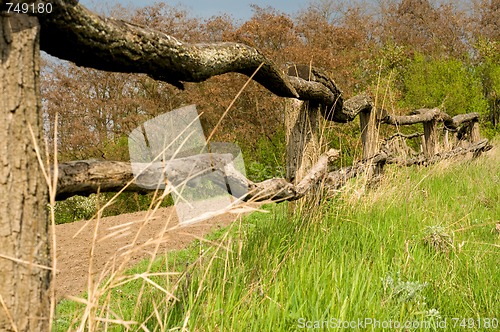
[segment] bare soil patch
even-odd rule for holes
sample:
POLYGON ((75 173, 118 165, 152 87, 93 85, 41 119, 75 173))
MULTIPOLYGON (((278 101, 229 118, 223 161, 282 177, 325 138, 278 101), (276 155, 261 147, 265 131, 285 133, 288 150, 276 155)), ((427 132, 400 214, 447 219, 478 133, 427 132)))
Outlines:
POLYGON ((110 266, 117 266, 126 258, 128 267, 146 258, 150 257, 157 243, 161 242, 159 254, 172 250, 184 248, 195 239, 203 237, 214 230, 228 225, 237 219, 237 214, 226 213, 195 224, 175 228, 161 235, 167 224, 167 229, 179 224, 173 207, 161 208, 154 214, 153 218, 145 223, 147 211, 126 214, 89 221, 80 221, 56 226, 57 256, 56 296, 58 300, 68 296, 78 296, 87 289, 89 274, 95 279, 99 276, 104 269, 109 269, 110 266))

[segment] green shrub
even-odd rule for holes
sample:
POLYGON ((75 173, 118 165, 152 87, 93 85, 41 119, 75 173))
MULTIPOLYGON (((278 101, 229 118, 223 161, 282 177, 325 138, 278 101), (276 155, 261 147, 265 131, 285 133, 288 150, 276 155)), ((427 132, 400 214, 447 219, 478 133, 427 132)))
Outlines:
POLYGON ((100 205, 105 203, 102 196, 98 197, 97 195, 93 194, 88 197, 78 196, 73 196, 63 201, 56 202, 55 209, 55 220, 56 224, 62 224, 84 219, 90 219, 96 212, 96 206, 100 205))
POLYGON ((243 151, 247 176, 250 180, 258 182, 275 177, 284 177, 286 172, 284 165, 285 165, 285 150, 286 146, 285 133, 282 128, 271 137, 262 136, 258 141, 256 148, 253 150, 244 144, 241 144, 243 151))
POLYGON ((402 99, 399 106, 412 109, 425 108, 442 107, 444 111, 453 116, 459 114, 473 112, 477 112, 486 117, 488 109, 488 103, 483 94, 480 77, 475 69, 456 59, 434 59, 425 57, 422 55, 416 55, 413 60, 409 63, 405 69, 400 71, 397 79, 401 82, 402 93, 402 99))
MULTIPOLYGON (((116 194, 113 193, 103 193, 99 195, 93 194, 87 197, 79 196, 73 196, 63 201, 57 202, 55 206, 55 220, 56 224, 61 224, 68 223, 84 219, 90 219, 96 214, 98 207, 102 207, 107 202, 116 194)), ((103 212, 102 217, 119 215, 125 213, 130 213, 140 211, 144 211, 149 209, 153 198, 153 193, 148 194, 144 194, 124 192, 115 199, 113 204, 106 208, 103 212)), ((169 195, 161 204, 162 207, 170 206, 174 203, 169 195)))

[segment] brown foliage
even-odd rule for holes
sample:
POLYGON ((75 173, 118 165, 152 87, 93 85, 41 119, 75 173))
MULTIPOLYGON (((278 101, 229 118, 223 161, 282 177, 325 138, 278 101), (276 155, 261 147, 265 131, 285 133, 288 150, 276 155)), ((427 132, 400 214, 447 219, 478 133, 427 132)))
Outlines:
POLYGON ((418 51, 418 52, 431 55, 461 56, 465 53, 466 23, 466 18, 465 13, 458 8, 456 4, 450 3, 435 6, 428 0, 404 0, 400 2, 390 2, 387 7, 382 9, 383 21, 382 19, 383 27, 382 38, 385 43, 390 42, 407 47, 412 52, 418 51))
POLYGON ((477 35, 490 40, 499 42, 500 38, 500 0, 482 0, 477 2, 475 7, 477 19, 475 21, 476 23, 473 29, 477 35))
MULTIPOLYGON (((303 63, 323 68, 329 72, 347 97, 365 90, 376 81, 382 58, 388 68, 399 66, 416 51, 438 57, 453 57, 467 59, 478 39, 499 40, 498 18, 500 1, 496 0, 478 0, 472 11, 461 3, 448 3, 437 5, 429 0, 382 0, 372 6, 359 2, 352 4, 330 0, 316 0, 294 17, 271 8, 253 7, 254 15, 247 21, 239 25, 229 16, 218 16, 203 20, 191 17, 187 11, 159 3, 136 10, 115 7, 108 11, 111 15, 159 30, 187 42, 214 42, 237 41, 256 47, 278 64, 303 63)), ((63 160, 74 159, 97 158, 126 160, 128 156, 125 141, 128 133, 147 119, 187 104, 197 104, 206 134, 210 133, 247 78, 238 74, 229 74, 212 78, 203 83, 187 84, 184 91, 142 75, 134 74, 106 73, 56 61, 45 61, 42 83, 46 121, 45 126, 50 134, 55 113, 59 113, 59 145, 63 160)), ((274 96, 257 84, 252 83, 243 92, 217 130, 214 140, 236 141, 251 149, 261 137, 270 137, 284 126, 283 100, 274 96)), ((337 136, 349 135, 356 125, 336 127, 337 136)))

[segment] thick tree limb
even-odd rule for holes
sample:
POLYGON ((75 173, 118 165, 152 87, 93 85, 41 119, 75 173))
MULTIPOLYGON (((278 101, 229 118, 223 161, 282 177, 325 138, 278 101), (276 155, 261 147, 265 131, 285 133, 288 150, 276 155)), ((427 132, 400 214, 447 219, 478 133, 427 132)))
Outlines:
POLYGON ((230 72, 237 72, 250 76, 262 65, 254 78, 258 82, 278 96, 298 98, 304 100, 316 100, 327 106, 333 105, 339 100, 340 94, 333 81, 315 70, 317 80, 309 80, 288 77, 269 59, 257 50, 244 44, 234 43, 192 44, 184 43, 166 34, 112 18, 102 18, 70 0, 52 0, 54 11, 47 15, 39 15, 42 27, 41 40, 41 48, 48 53, 59 58, 71 61, 78 65, 107 71, 145 73, 156 79, 165 81, 181 88, 183 82, 200 82, 214 76, 230 72))
POLYGON ((361 94, 344 101, 342 97, 342 93, 335 83, 326 73, 319 69, 308 65, 304 65, 294 64, 288 68, 288 74, 293 84, 300 96, 304 96, 308 100, 316 102, 323 105, 320 109, 323 117, 328 120, 340 123, 346 123, 352 121, 361 112, 373 110, 373 102, 370 96, 366 94, 361 94))
POLYGON ((75 195, 88 195, 92 193, 96 193, 98 189, 102 192, 115 192, 119 191, 128 184, 126 191, 145 193, 155 190, 165 183, 166 177, 176 185, 188 179, 186 185, 190 185, 195 178, 217 170, 223 170, 226 165, 232 161, 232 154, 202 154, 195 156, 170 160, 166 163, 158 162, 151 164, 134 164, 133 166, 129 163, 113 161, 86 160, 63 163, 59 165, 59 176, 57 194, 57 199, 63 199, 75 195), (134 177, 134 168, 136 172, 140 176, 134 177))
POLYGON ((324 85, 321 83, 312 81, 308 81, 300 78, 291 76, 289 79, 300 97, 299 99, 304 100, 315 101, 319 103, 323 103, 328 102, 325 106, 330 107, 335 103, 335 100, 341 95, 336 95, 324 85))
POLYGON ((311 101, 323 105, 320 109, 321 113, 325 119, 332 121, 340 122, 341 116, 338 115, 343 113, 343 100, 341 96, 342 92, 337 86, 335 82, 327 73, 320 69, 309 65, 299 64, 294 64, 289 66, 287 72, 293 85, 301 97, 300 99, 311 101))
POLYGON ((228 154, 202 154, 190 157, 175 159, 165 163, 156 163, 152 165, 139 165, 145 171, 135 179, 132 164, 121 162, 90 160, 70 162, 59 165, 59 177, 57 195, 58 200, 64 199, 74 195, 87 195, 98 192, 117 192, 126 186, 125 191, 145 193, 153 191, 168 180, 175 185, 185 184, 192 185, 201 176, 211 172, 224 176, 225 180, 222 184, 215 176, 213 183, 231 191, 233 195, 245 201, 266 201, 295 200, 301 198, 313 187, 323 180, 327 173, 329 163, 339 157, 339 151, 332 149, 322 156, 300 183, 296 187, 284 179, 270 179, 259 183, 255 183, 247 179, 231 165, 232 156, 228 154))
MULTIPOLYGON (((85 160, 63 163, 59 164, 59 175, 56 199, 62 200, 75 195, 81 195, 86 196, 95 193, 99 190, 102 192, 118 192, 128 183, 134 179, 133 172, 130 163, 111 161, 85 160)), ((133 191, 146 194, 149 190, 132 182, 126 189, 126 191, 133 191)))
POLYGON ((54 56, 71 61, 78 65, 109 71, 132 73, 145 73, 156 79, 170 83, 178 87, 182 87, 182 82, 200 82, 214 76, 230 72, 237 72, 251 76, 262 63, 263 65, 254 79, 279 96, 288 97, 298 97, 297 93, 284 73, 270 60, 257 50, 246 45, 233 43, 197 44, 184 43, 169 35, 120 20, 98 16, 80 5, 68 0, 53 0, 53 13, 39 15, 42 28, 41 37, 41 49, 54 56))
MULTIPOLYGON (((235 43, 191 44, 182 42, 169 35, 120 20, 100 17, 70 0, 52 0, 54 11, 47 15, 39 15, 42 27, 41 40, 41 48, 48 53, 59 58, 71 61, 78 65, 109 71, 133 73, 145 73, 156 79, 161 80, 182 88, 182 82, 201 82, 213 76, 231 72, 241 73, 250 76, 262 65, 256 74, 254 79, 272 92, 279 96, 315 101, 330 109, 334 105, 336 111, 341 112, 342 108, 341 92, 331 78, 317 68, 312 68, 306 78, 296 70, 288 76, 273 62, 256 49, 243 44, 235 43)), ((329 114, 334 112, 325 111, 323 115, 327 118, 329 114)))
POLYGON ((478 112, 472 112, 474 113, 461 114, 457 115, 452 118, 446 119, 444 122, 446 128, 448 129, 455 130, 459 128, 462 124, 467 123, 473 121, 478 121, 480 116, 478 112))
POLYGON ((387 124, 396 125, 409 125, 418 123, 427 122, 437 118, 443 114, 439 108, 435 108, 433 109, 426 109, 416 110, 413 115, 396 116, 391 114, 388 114, 380 121, 387 124))
POLYGON ((372 111, 373 107, 373 102, 370 96, 365 94, 361 94, 351 98, 347 100, 343 103, 343 108, 341 112, 337 112, 333 115, 336 122, 344 123, 348 122, 353 121, 356 116, 361 112, 368 112, 372 111))

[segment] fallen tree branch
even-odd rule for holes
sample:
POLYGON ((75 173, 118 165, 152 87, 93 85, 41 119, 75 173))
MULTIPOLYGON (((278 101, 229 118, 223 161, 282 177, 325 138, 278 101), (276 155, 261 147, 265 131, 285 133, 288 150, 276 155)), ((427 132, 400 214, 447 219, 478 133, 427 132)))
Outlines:
POLYGON ((159 162, 148 164, 130 163, 114 161, 86 160, 76 161, 59 164, 58 181, 56 199, 60 200, 75 195, 89 195, 98 191, 103 192, 117 192, 126 187, 125 191, 145 193, 155 190, 165 184, 166 176, 172 182, 178 184, 188 178, 187 185, 196 177, 204 175, 208 172, 222 169, 227 164, 231 162, 232 154, 202 154, 192 157, 174 159, 165 163, 159 162))
POLYGON ((398 132, 385 139, 384 140, 385 144, 386 143, 392 140, 397 137, 400 137, 408 139, 416 138, 425 135, 422 133, 418 132, 410 134, 404 134, 400 132, 398 132))
MULTIPOLYGON (((128 183, 134 178, 130 164, 121 162, 109 161, 85 160, 63 163, 59 164, 57 192, 56 195, 56 200, 62 200, 75 195, 80 195, 87 196, 100 190, 102 192, 118 192, 128 183)), ((147 194, 148 190, 133 183, 129 183, 126 191, 134 191, 147 194)))
POLYGON ((299 184, 295 186, 284 179, 276 178, 257 183, 250 181, 234 168, 231 154, 202 154, 190 157, 174 159, 164 163, 144 164, 133 164, 123 162, 88 160, 63 163, 59 165, 59 175, 56 199, 61 200, 74 195, 88 195, 98 192, 117 192, 121 190, 143 193, 154 191, 169 182, 176 186, 186 185, 190 186, 195 185, 198 178, 211 172, 218 176, 211 177, 213 183, 229 191, 229 193, 245 201, 268 201, 295 200, 304 196, 313 187, 322 181, 328 171, 328 165, 339 156, 339 151, 332 149, 323 155, 299 184), (134 175, 134 168, 141 171, 140 175, 134 175), (221 177, 225 181, 220 181, 221 177))
POLYGON ((369 168, 373 165, 396 164, 402 166, 422 165, 427 166, 438 162, 444 160, 453 158, 470 153, 473 153, 476 158, 480 153, 488 151, 492 148, 487 139, 484 139, 467 147, 459 147, 447 152, 439 153, 430 158, 427 158, 422 154, 415 158, 407 159, 398 158, 390 156, 387 152, 381 151, 368 160, 361 161, 351 166, 345 167, 327 174, 325 181, 325 186, 330 190, 335 190, 345 185, 347 181, 362 174, 367 174, 369 168))
POLYGON ((458 147, 452 150, 445 152, 438 153, 430 158, 426 158, 422 155, 409 159, 405 159, 388 157, 385 162, 388 164, 396 164, 405 166, 420 165, 430 165, 438 162, 444 160, 471 153, 476 157, 481 153, 490 150, 492 146, 487 139, 483 139, 466 147, 458 147))

